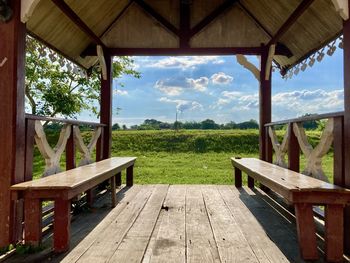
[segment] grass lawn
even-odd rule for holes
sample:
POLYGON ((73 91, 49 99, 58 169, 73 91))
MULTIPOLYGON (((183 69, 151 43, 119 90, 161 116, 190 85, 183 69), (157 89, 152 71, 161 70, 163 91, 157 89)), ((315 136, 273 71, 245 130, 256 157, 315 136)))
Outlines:
MULTIPOLYGON (((175 135, 173 131, 123 131, 113 132, 113 137, 112 156, 133 156, 137 157, 136 165, 134 173, 134 179, 136 184, 155 184, 159 183, 178 184, 233 184, 233 171, 230 160, 231 157, 239 156, 244 157, 258 157, 258 130, 229 130, 227 131, 182 131, 175 135), (234 149, 230 152, 228 149, 234 149)), ((39 178, 43 172, 44 166, 44 161, 36 148, 35 153, 33 174, 35 178, 39 178)), ((329 152, 323 159, 323 166, 326 174, 332 182, 333 166, 333 153, 329 152)), ((315 145, 320 135, 320 132, 308 132, 311 144, 315 145)), ((305 159, 301 155, 301 171, 305 165, 305 159)), ((61 161, 62 170, 64 170, 65 159, 63 154, 61 161)), ((84 136, 86 141, 89 141, 90 134, 85 132, 84 136)), ((283 132, 278 132, 281 137, 283 132)), ((53 145, 56 139, 53 138, 53 145)))

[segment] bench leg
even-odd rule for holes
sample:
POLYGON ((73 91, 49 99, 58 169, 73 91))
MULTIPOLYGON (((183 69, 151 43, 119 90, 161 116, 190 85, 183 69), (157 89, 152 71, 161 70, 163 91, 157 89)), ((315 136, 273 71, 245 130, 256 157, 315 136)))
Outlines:
POLYGON ((112 207, 115 207, 116 205, 116 177, 114 176, 112 176, 110 180, 111 181, 110 183, 111 195, 112 207))
POLYGON ((248 176, 248 187, 250 188, 254 188, 254 179, 252 177, 248 176))
POLYGON ((344 209, 343 205, 326 205, 325 210, 325 250, 326 258, 327 262, 342 262, 343 258, 343 219, 344 209))
POLYGON ((129 167, 126 170, 126 185, 128 186, 132 186, 133 184, 133 170, 134 166, 133 165, 129 167))
POLYGON ((40 199, 38 199, 26 198, 24 203, 25 223, 25 243, 28 245, 36 246, 40 245, 41 241, 42 233, 42 210, 41 203, 40 199))
POLYGON ((234 174, 235 186, 238 187, 242 187, 242 171, 236 167, 234 167, 234 174))
POLYGON ((116 179, 116 186, 118 186, 118 187, 122 185, 121 174, 121 172, 117 173, 115 177, 116 179))
POLYGON ((70 215, 71 201, 69 200, 55 199, 54 210, 54 251, 58 253, 67 251, 69 249, 70 237, 70 215))
POLYGON ((316 235, 315 224, 313 216, 313 210, 311 204, 307 204, 297 203, 295 206, 295 211, 297 227, 297 231, 299 244, 301 255, 304 260, 314 260, 318 259, 318 255, 316 239, 316 235))
POLYGON ((92 207, 95 197, 95 187, 92 188, 86 191, 87 198, 87 202, 88 206, 92 207))

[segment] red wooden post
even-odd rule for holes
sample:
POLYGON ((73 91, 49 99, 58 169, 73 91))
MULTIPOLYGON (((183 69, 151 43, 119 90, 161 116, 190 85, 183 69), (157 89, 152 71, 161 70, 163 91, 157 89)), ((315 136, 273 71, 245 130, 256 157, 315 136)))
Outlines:
POLYGON ((70 236, 70 212, 71 204, 70 200, 55 199, 54 206, 54 251, 57 252, 63 252, 68 250, 69 248, 70 236))
POLYGON ((300 171, 300 147, 297 138, 294 133, 293 130, 293 123, 290 123, 289 128, 290 137, 288 143, 288 168, 291 170, 298 172, 300 171))
POLYGON ((134 166, 133 165, 129 167, 126 170, 126 185, 129 186, 133 186, 133 170, 134 166))
MULTIPOLYGON (((350 131, 350 19, 343 22, 343 34, 344 48, 343 52, 344 58, 344 131, 350 131)), ((345 209, 345 213, 344 224, 345 226, 344 231, 345 249, 345 253, 350 254, 350 208, 348 205, 345 209)), ((350 160, 350 132, 344 132, 344 160, 349 160, 350 160)), ((344 178, 344 182, 346 187, 350 187, 350 161, 345 161, 344 172, 345 170, 344 178)), ((349 4, 349 10, 350 8, 350 0, 348 0, 349 4)))
POLYGON ((104 128, 102 128, 101 133, 96 146, 96 161, 101 161, 103 158, 103 150, 104 134, 104 128))
POLYGON ((25 219, 25 243, 29 245, 37 246, 41 243, 42 229, 42 210, 41 203, 40 199, 38 199, 26 198, 24 203, 25 219))
POLYGON ((20 20, 20 5, 21 1, 8 1, 13 12, 12 18, 6 23, 0 21, 0 61, 5 63, 0 68, 0 103, 1 107, 0 116, 1 123, 0 136, 1 153, 0 158, 0 248, 16 241, 16 232, 15 227, 20 221, 16 218, 21 218, 22 216, 17 217, 16 212, 15 202, 11 200, 9 188, 12 184, 24 181, 25 131, 24 96, 24 81, 25 43, 26 29, 24 24, 20 20))
POLYGON ((109 55, 108 50, 105 49, 104 52, 106 64, 107 72, 107 80, 103 80, 101 76, 101 101, 100 118, 100 122, 106 125, 103 129, 104 129, 102 143, 103 141, 102 153, 103 159, 107 159, 111 156, 112 128, 112 83, 113 79, 112 72, 112 57, 109 55))
POLYGON ((242 187, 242 171, 236 167, 234 167, 234 174, 235 186, 238 187, 242 187))
POLYGON ((333 166, 334 174, 334 184, 341 186, 344 186, 344 144, 343 146, 344 140, 344 118, 342 117, 337 117, 335 118, 334 119, 334 138, 333 142, 334 154, 333 166))
POLYGON ((296 203, 295 206, 295 211, 297 227, 299 245, 302 258, 306 260, 314 260, 318 259, 318 255, 316 239, 315 224, 313 216, 313 209, 311 204, 306 204, 296 203))
POLYGON ((342 262, 343 256, 343 240, 344 242, 343 235, 343 209, 344 209, 343 205, 327 205, 325 212, 325 250, 326 258, 327 262, 342 262))
POLYGON ((117 173, 115 177, 116 177, 116 184, 117 186, 121 186, 122 182, 121 176, 121 172, 117 173))
POLYGON ((33 167, 34 146, 35 140, 34 141, 35 131, 35 121, 30 119, 26 119, 25 122, 25 129, 26 127, 25 135, 26 133, 25 140, 25 181, 29 181, 32 180, 33 172, 32 173, 33 167))
POLYGON ((76 167, 75 158, 75 146, 74 141, 73 124, 71 127, 71 133, 66 145, 66 170, 68 170, 72 169, 76 167))
POLYGON ((271 81, 272 75, 270 70, 270 76, 268 80, 265 79, 267 67, 266 66, 268 58, 269 48, 268 46, 262 46, 261 59, 260 77, 259 98, 259 153, 260 159, 268 161, 272 160, 272 145, 270 140, 268 140, 267 134, 265 131, 265 124, 270 123, 271 121, 271 81))

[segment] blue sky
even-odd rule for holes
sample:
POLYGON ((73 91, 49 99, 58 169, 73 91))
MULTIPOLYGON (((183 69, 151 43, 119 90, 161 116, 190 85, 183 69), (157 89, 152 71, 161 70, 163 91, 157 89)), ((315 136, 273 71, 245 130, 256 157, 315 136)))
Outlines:
MULTIPOLYGON (((218 123, 225 123, 231 121, 240 122, 251 119, 258 119, 258 82, 250 72, 237 63, 235 56, 204 56, 200 57, 134 57, 136 69, 141 72, 142 76, 139 80, 126 76, 114 81, 113 112, 113 123, 130 125, 142 123, 144 119, 149 118, 170 122, 174 122, 176 110, 178 111, 180 121, 199 121, 209 118, 214 120, 218 123), (116 107, 122 108, 117 115, 116 107), (124 83, 121 87, 118 83, 124 83)), ((272 92, 272 115, 273 121, 300 116, 306 113, 322 113, 343 110, 343 57, 342 50, 338 48, 331 58, 326 54, 321 63, 316 61, 312 68, 308 67, 304 72, 301 71, 291 79, 282 79, 278 71, 273 73, 272 92)), ((253 56, 247 58, 255 64, 259 63, 257 57, 253 56)))

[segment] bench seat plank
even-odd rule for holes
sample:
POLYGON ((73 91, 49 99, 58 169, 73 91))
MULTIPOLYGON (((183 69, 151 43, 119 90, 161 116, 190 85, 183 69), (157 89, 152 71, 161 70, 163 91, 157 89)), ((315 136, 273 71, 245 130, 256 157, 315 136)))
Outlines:
POLYGON ((29 190, 51 190, 68 189, 72 189, 77 188, 82 185, 87 184, 97 178, 100 178, 102 174, 106 174, 106 173, 115 175, 128 167, 136 161, 136 157, 114 157, 108 159, 66 171, 36 180, 21 183, 11 186, 11 190, 18 191, 29 190))
POLYGON ((348 200, 350 201, 350 191, 347 189, 313 178, 279 166, 254 158, 233 158, 231 159, 233 166, 253 177, 264 185, 272 189, 287 199, 287 200, 292 202, 294 197, 293 193, 308 192, 318 193, 323 192, 328 192, 326 193, 334 192, 338 194, 346 194, 348 200))

